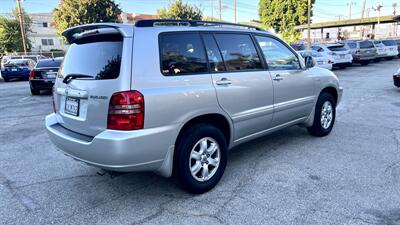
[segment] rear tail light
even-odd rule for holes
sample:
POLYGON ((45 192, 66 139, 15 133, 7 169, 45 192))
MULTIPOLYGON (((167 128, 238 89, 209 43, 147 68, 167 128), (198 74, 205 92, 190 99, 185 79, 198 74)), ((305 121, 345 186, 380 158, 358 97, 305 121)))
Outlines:
POLYGON ((328 62, 329 64, 333 64, 334 62, 333 63, 330 59, 328 62))
POLYGON ((107 129, 120 130, 134 130, 143 129, 144 123, 144 97, 140 92, 136 91, 127 91, 123 92, 118 92, 113 94, 110 101, 109 106, 108 116, 107 129))
POLYGON ((35 72, 33 68, 30 72, 29 77, 29 79, 33 79, 35 75, 35 72))

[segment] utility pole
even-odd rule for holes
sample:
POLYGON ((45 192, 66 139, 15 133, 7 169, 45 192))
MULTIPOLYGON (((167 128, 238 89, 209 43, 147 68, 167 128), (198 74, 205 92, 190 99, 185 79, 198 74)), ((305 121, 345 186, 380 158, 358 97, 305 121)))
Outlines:
POLYGON ((213 16, 214 17, 213 13, 214 15, 213 11, 214 13, 214 3, 213 5, 214 0, 210 0, 211 2, 211 20, 214 20, 213 16))
POLYGON ((237 23, 237 0, 234 0, 234 22, 237 23))
POLYGON ((222 19, 222 0, 219 0, 219 4, 218 8, 219 12, 219 18, 221 22, 222 19))
POLYGON ((307 44, 309 51, 311 48, 311 0, 308 0, 308 6, 307 15, 308 19, 307 30, 308 28, 307 33, 307 44))
MULTIPOLYGON (((363 21, 365 12, 366 4, 366 0, 363 0, 362 10, 361 15, 361 21, 363 21)), ((362 25, 361 30, 360 34, 362 40, 364 37, 365 30, 365 26, 363 26, 362 25)))
POLYGON ((27 54, 26 37, 24 25, 24 18, 23 11, 21 5, 21 0, 16 0, 17 4, 17 8, 20 25, 21 32, 23 45, 24 52, 25 56, 27 54))
POLYGON ((349 21, 351 19, 352 15, 352 6, 356 4, 356 3, 352 1, 347 4, 349 7, 349 21))

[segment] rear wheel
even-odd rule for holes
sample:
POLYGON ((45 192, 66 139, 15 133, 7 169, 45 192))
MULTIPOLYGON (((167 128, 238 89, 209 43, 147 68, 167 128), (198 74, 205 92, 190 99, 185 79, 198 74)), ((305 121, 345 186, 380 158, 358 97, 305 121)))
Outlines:
POLYGON ((386 60, 390 60, 388 61, 393 60, 394 57, 386 57, 386 60))
POLYGON ((312 126, 307 128, 309 133, 314 136, 321 137, 328 135, 331 131, 333 127, 335 121, 336 113, 336 102, 334 97, 330 94, 326 92, 323 92, 319 97, 316 105, 313 125, 312 126))
POLYGON ((30 90, 31 90, 31 94, 34 95, 39 95, 40 94, 40 90, 35 89, 31 87, 30 90))
POLYGON ((382 60, 380 58, 376 58, 375 57, 374 62, 380 62, 382 60))
POLYGON ((363 61, 362 61, 359 63, 363 66, 365 66, 369 64, 369 61, 367 60, 363 61))
POLYGON ((341 69, 344 69, 348 66, 346 65, 339 65, 338 67, 341 69))
POLYGON ((227 144, 223 133, 217 128, 208 124, 198 124, 186 130, 182 135, 177 142, 176 149, 174 155, 174 177, 180 186, 185 190, 191 193, 200 194, 208 191, 214 187, 220 180, 224 172, 227 161, 227 144))
POLYGON ((5 82, 9 82, 9 78, 5 77, 3 77, 4 81, 5 82))

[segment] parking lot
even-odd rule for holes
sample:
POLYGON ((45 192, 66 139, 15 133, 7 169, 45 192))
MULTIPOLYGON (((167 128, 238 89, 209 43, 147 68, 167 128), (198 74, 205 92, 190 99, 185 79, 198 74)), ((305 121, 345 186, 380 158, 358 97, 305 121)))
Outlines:
POLYGON ((293 127, 237 147, 230 152, 225 175, 215 189, 205 194, 196 196, 185 193, 170 180, 151 173, 129 173, 113 177, 109 175, 99 176, 96 169, 66 157, 52 145, 47 136, 44 125, 44 117, 52 111, 51 95, 31 96, 28 81, 6 83, 0 80, 0 224, 208 224, 319 224, 323 225, 334 224, 400 224, 400 90, 393 86, 392 75, 400 65, 400 58, 364 66, 354 66, 348 69, 335 71, 344 87, 343 101, 338 109, 337 120, 331 135, 323 138, 311 137, 304 128, 293 127))

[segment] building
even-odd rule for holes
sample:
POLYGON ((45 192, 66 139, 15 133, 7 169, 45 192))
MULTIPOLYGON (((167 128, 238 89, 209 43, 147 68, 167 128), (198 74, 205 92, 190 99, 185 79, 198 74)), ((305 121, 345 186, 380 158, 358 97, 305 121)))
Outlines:
POLYGON ((27 33, 28 38, 32 46, 31 52, 36 52, 56 50, 61 50, 65 51, 68 47, 64 42, 64 40, 56 34, 56 30, 52 21, 52 13, 34 13, 29 15, 32 21, 31 31, 27 33))

